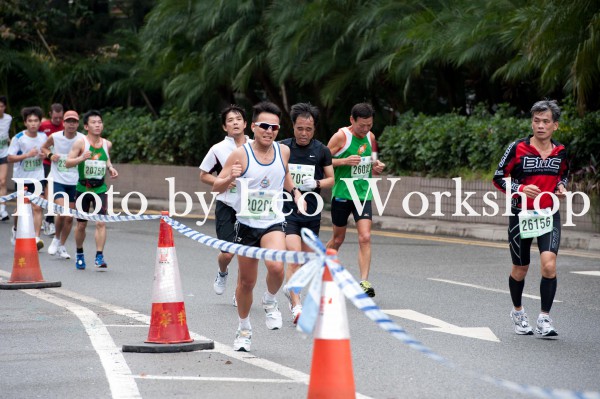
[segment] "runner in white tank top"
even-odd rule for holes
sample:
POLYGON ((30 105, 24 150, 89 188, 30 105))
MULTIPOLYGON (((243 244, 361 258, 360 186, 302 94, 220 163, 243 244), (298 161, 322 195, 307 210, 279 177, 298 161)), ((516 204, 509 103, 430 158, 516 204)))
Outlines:
MULTIPOLYGON (((76 167, 66 168, 66 162, 68 155, 76 141, 81 138, 85 139, 85 135, 77 131, 79 124, 79 115, 74 111, 70 110, 65 113, 63 117, 64 121, 64 130, 50 135, 41 150, 51 162, 51 168, 49 177, 52 181, 52 192, 54 196, 54 203, 64 207, 67 201, 69 208, 74 209, 76 198, 76 186, 79 175, 76 167)), ((73 219, 72 217, 62 216, 57 212, 55 219, 55 225, 56 233, 48 249, 49 255, 57 255, 63 259, 70 259, 71 257, 66 250, 65 243, 71 231, 73 219)), ((46 189, 50 192, 50 186, 46 189)))
MULTIPOLYGON (((250 216, 238 213, 238 222, 236 226, 236 242, 245 245, 284 251, 286 247, 284 230, 285 218, 269 211, 270 201, 261 191, 270 191, 281 194, 284 187, 292 192, 296 201, 300 201, 300 191, 295 189, 287 168, 290 152, 289 147, 276 145, 275 140, 278 135, 281 111, 275 104, 264 102, 254 106, 252 129, 255 141, 233 151, 213 186, 213 191, 224 192, 238 177, 252 177, 253 179, 248 185, 248 193, 242 193, 241 178, 237 183, 239 197, 237 201, 240 210, 243 194, 247 195, 247 207, 250 211, 254 210, 250 216)), ((253 289, 257 279, 259 260, 238 255, 239 275, 236 297, 238 306, 239 325, 233 347, 237 351, 250 351, 252 332, 249 315, 253 299, 253 289)), ((262 305, 266 315, 266 324, 268 329, 274 330, 282 328, 282 319, 275 296, 282 284, 284 275, 283 262, 265 261, 267 269, 266 283, 267 289, 262 298, 262 305)))

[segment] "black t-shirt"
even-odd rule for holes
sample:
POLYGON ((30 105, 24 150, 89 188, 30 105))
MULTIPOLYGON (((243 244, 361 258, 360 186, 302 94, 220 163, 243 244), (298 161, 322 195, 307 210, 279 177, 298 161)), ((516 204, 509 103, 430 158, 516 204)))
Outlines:
MULTIPOLYGON (((329 148, 319 141, 314 139, 306 146, 299 146, 294 138, 288 138, 279 142, 290 147, 290 152, 289 167, 291 172, 294 165, 314 165, 314 180, 320 180, 324 178, 324 167, 332 165, 332 157, 329 148)), ((293 212, 285 218, 288 220, 305 221, 320 220, 321 214, 319 213, 313 216, 306 216, 298 212, 297 205, 292 201, 287 201, 283 203, 283 213, 293 212)), ((314 194, 309 194, 304 197, 307 203, 307 209, 306 213, 311 214, 315 212, 317 208, 317 199, 314 194)), ((320 196, 320 189, 316 189, 312 192, 320 196)))

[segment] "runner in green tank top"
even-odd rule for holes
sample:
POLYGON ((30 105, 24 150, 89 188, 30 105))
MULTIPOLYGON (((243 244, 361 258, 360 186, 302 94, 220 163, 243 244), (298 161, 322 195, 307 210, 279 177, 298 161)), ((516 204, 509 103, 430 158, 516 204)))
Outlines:
MULTIPOLYGON (((76 187, 77 198, 81 197, 79 210, 88 213, 95 210, 99 206, 99 214, 103 215, 107 214, 106 175, 113 179, 118 177, 118 172, 112 165, 109 153, 112 146, 111 142, 101 137, 104 128, 101 113, 95 110, 90 110, 83 117, 84 129, 88 132, 85 137, 75 142, 68 156, 66 163, 66 167, 78 166, 79 180, 76 187)), ((83 270, 86 266, 83 250, 83 245, 86 234, 87 220, 77 218, 77 224, 75 234, 76 247, 77 253, 76 268, 83 270)), ((106 233, 105 222, 97 221, 96 226, 96 251, 95 266, 101 270, 106 270, 107 265, 103 256, 103 251, 106 240, 106 233)))
POLYGON ((382 172, 385 166, 381 161, 372 158, 372 149, 375 142, 375 137, 371 131, 373 124, 374 111, 371 105, 367 103, 359 103, 352 108, 350 120, 351 125, 340 129, 333 135, 328 144, 332 154, 335 179, 335 183, 332 192, 332 204, 331 209, 333 229, 333 237, 327 244, 327 248, 339 249, 344 242, 348 218, 352 213, 358 230, 359 252, 358 261, 361 281, 360 285, 369 297, 375 297, 375 290, 368 280, 371 260, 371 236, 372 217, 371 194, 367 195, 369 182, 365 179, 372 177, 372 171, 378 174, 382 172), (354 178, 353 186, 360 201, 364 206, 361 213, 354 204, 351 193, 346 182, 341 178, 354 178))

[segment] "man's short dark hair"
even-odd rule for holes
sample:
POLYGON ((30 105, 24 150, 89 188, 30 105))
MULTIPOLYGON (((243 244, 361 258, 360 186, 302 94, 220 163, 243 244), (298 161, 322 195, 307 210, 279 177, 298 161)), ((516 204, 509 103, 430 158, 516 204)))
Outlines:
POLYGON ((226 123, 227 115, 231 112, 241 115, 245 123, 247 121, 246 116, 245 110, 241 107, 237 105, 233 104, 231 104, 223 109, 221 112, 221 119, 223 127, 226 123))
POLYGON ((295 124, 298 117, 301 116, 305 118, 312 118, 315 125, 317 124, 320 112, 318 108, 309 103, 297 103, 292 106, 290 110, 290 115, 293 123, 295 124))
POLYGON ((7 101, 8 101, 6 96, 4 95, 0 95, 0 102, 1 102, 6 106, 8 105, 7 101))
POLYGON ((268 101, 264 101, 257 104, 253 106, 253 117, 252 121, 256 123, 258 116, 262 113, 270 113, 275 115, 281 118, 281 111, 279 107, 273 103, 268 101))
POLYGON ((97 110, 90 110, 84 114, 83 119, 83 124, 86 125, 88 124, 88 121, 91 116, 97 116, 101 118, 102 120, 102 114, 97 110))
POLYGON ((60 113, 64 112, 64 109, 62 104, 58 103, 53 103, 50 107, 50 112, 60 113))
POLYGON ((364 119, 369 118, 374 116, 374 110, 371 104, 367 103, 359 103, 355 105, 354 105, 351 111, 351 115, 354 120, 357 120, 358 118, 362 118, 364 119))
POLYGON ((42 109, 38 106, 34 106, 32 107, 24 107, 21 111, 21 117, 22 115, 24 121, 26 121, 29 116, 33 115, 37 116, 40 121, 41 121, 43 114, 42 109))

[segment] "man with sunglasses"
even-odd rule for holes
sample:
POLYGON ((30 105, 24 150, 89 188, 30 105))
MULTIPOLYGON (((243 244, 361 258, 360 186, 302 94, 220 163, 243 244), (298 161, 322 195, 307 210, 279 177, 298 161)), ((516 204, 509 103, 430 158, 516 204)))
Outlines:
POLYGON ((358 262, 361 280, 360 284, 366 294, 370 297, 375 297, 375 291, 368 279, 371 260, 372 193, 368 189, 369 185, 366 179, 372 177, 372 170, 378 174, 382 173, 385 165, 378 160, 373 159, 372 153, 375 140, 374 134, 370 131, 373 125, 374 108, 368 103, 360 103, 353 106, 350 118, 350 126, 341 128, 331 138, 328 145, 333 157, 333 164, 335 176, 335 182, 332 192, 332 201, 331 210, 333 229, 333 236, 326 246, 338 250, 344 241, 347 227, 348 218, 352 213, 358 230, 359 252, 358 262), (347 181, 341 179, 350 178, 359 201, 365 205, 360 213, 354 203, 347 181))
MULTIPOLYGON (((249 137, 243 133, 247 125, 245 110, 237 105, 230 105, 221 111, 222 128, 227 134, 224 140, 212 146, 200 165, 200 180, 204 183, 212 186, 217 178, 212 173, 220 174, 230 154, 237 148, 250 141, 249 137)), ((216 197, 216 208, 215 213, 217 238, 230 242, 234 242, 235 232, 236 212, 233 207, 235 195, 237 191, 235 181, 227 189, 216 197)), ((225 292, 228 273, 228 267, 234 255, 228 252, 221 251, 217 258, 219 269, 213 285, 213 289, 217 295, 221 295, 225 292)))
MULTIPOLYGON (((310 193, 304 196, 307 207, 306 212, 301 212, 293 202, 284 202, 283 209, 286 216, 286 241, 287 249, 291 251, 311 251, 310 247, 303 243, 301 237, 301 229, 305 227, 311 230, 318 236, 320 231, 321 213, 323 202, 319 192, 323 188, 332 188, 334 181, 334 173, 331 153, 328 147, 314 138, 315 129, 319 116, 318 108, 308 103, 298 103, 291 107, 290 115, 293 123, 294 137, 282 140, 281 143, 287 145, 290 149, 289 170, 295 187, 304 193, 310 193)), ((288 298, 293 322, 295 325, 302 311, 301 299, 299 295, 288 290, 283 292, 288 298)), ((301 265, 290 263, 286 269, 286 276, 288 281, 301 265)))
MULTIPOLYGON (((289 147, 279 145, 275 140, 279 131, 281 111, 274 103, 262 102, 253 107, 253 115, 251 128, 254 134, 254 141, 243 145, 232 152, 213 186, 214 192, 225 192, 239 177, 237 194, 234 208, 237 212, 236 233, 235 242, 242 245, 279 250, 286 250, 285 231, 285 217, 282 211, 283 186, 292 191, 295 201, 300 201, 300 192, 294 187, 287 169, 290 155, 289 147)), ((250 351, 252 332, 249 315, 253 299, 253 289, 257 280, 258 268, 258 259, 238 255, 239 275, 236 293, 239 324, 233 347, 237 351, 250 351)), ((266 281, 267 289, 262 298, 262 305, 266 315, 266 324, 268 329, 274 330, 282 328, 282 319, 275 296, 283 283, 284 273, 283 262, 265 260, 267 271, 266 281)))

